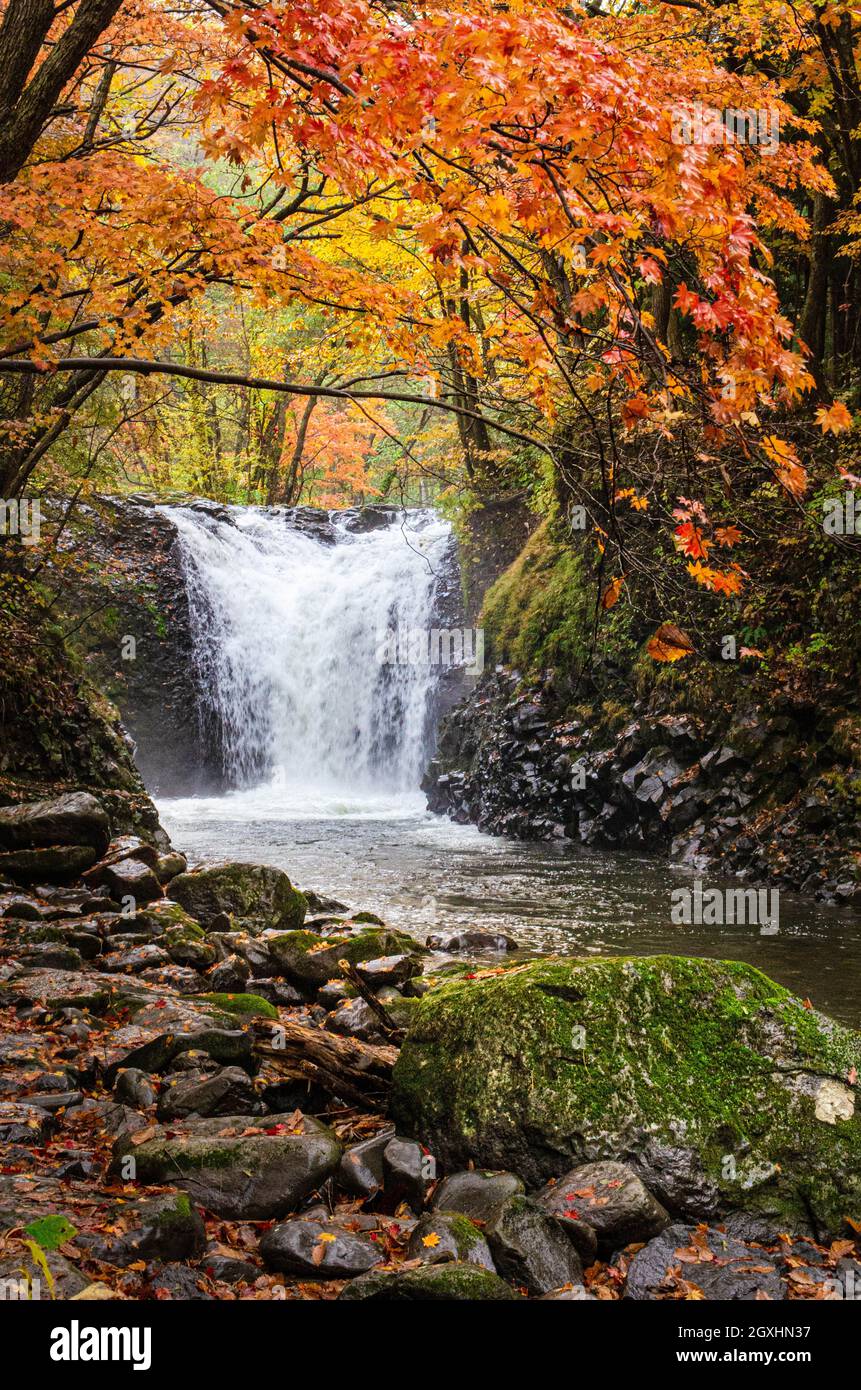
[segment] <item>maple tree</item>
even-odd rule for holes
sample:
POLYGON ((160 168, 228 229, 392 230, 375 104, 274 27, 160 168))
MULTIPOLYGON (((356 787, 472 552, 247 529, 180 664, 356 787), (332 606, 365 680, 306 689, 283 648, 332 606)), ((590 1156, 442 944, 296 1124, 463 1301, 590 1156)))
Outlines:
POLYGON ((804 443, 850 431, 854 356, 841 295, 857 305, 859 159, 856 145, 858 14, 854 5, 675 3, 615 6, 450 0, 387 8, 357 0, 244 5, 198 0, 179 13, 154 0, 80 0, 69 8, 7 0, 0 29, 0 106, 8 116, 0 156, 0 212, 7 251, 0 286, 0 493, 16 497, 82 424, 104 430, 107 399, 117 468, 142 467, 154 480, 252 500, 333 502, 385 492, 393 477, 425 476, 466 496, 529 480, 560 518, 584 507, 595 548, 600 609, 607 613, 635 595, 646 572, 653 629, 679 611, 680 576, 706 595, 739 596, 761 511, 802 505, 810 486, 804 443), (769 150, 737 140, 679 137, 704 110, 769 111, 781 135, 769 150), (836 237, 847 269, 823 296, 836 237), (156 458, 170 439, 171 476, 156 458), (655 562, 654 535, 669 539, 655 562))

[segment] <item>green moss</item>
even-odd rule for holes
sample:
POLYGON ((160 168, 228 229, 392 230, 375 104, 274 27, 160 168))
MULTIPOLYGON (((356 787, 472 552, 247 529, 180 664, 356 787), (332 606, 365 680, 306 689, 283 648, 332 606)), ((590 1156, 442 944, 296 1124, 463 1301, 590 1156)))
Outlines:
POLYGON ((486 595, 480 619, 489 639, 493 657, 531 673, 562 664, 579 667, 587 655, 594 617, 594 583, 590 584, 581 555, 570 543, 561 544, 553 539, 550 523, 545 522, 530 538, 519 556, 490 589, 486 595))
POLYGON ((278 1020, 278 1011, 271 1003, 260 996, 250 993, 210 993, 191 997, 191 1002, 199 1002, 212 1004, 224 1013, 246 1017, 263 1017, 278 1020))
POLYGON ((861 1217, 861 1122, 857 1114, 830 1124, 815 1115, 818 1092, 861 1067, 861 1037, 818 1015, 759 972, 741 963, 668 957, 588 961, 541 961, 493 978, 440 985, 423 997, 395 1068, 392 1114, 399 1126, 421 1138, 446 1163, 473 1161, 482 1166, 508 1168, 535 1182, 599 1152, 637 1153, 650 1135, 663 1143, 694 1150, 703 1175, 731 1206, 755 1190, 766 1203, 773 1197, 800 1222, 812 1206, 824 1228, 837 1229, 845 1216, 861 1217))
POLYGON ((454 1213, 449 1218, 448 1224, 457 1245, 459 1258, 467 1260, 469 1253, 482 1239, 480 1232, 469 1218, 460 1214, 454 1213))

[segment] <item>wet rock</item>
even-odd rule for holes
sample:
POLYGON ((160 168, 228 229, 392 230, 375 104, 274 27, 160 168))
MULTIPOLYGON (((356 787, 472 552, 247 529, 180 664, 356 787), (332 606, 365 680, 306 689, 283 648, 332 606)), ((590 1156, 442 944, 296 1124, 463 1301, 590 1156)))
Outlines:
POLYGON ((324 1025, 328 1030, 344 1036, 354 1037, 363 1040, 381 1040, 380 1020, 364 999, 358 998, 344 1001, 335 1011, 327 1014, 324 1025))
POLYGON ((123 1067, 134 1066, 146 1072, 162 1072, 178 1053, 194 1048, 205 1052, 217 1062, 252 1067, 252 1039, 246 1031, 231 1026, 233 1020, 215 1005, 160 995, 152 986, 145 986, 153 994, 135 1013, 133 1021, 105 1034, 104 1069, 106 1084, 111 1085, 118 1071, 123 1067))
POLYGON ((427 1214, 420 1219, 411 1236, 407 1249, 407 1257, 429 1263, 439 1263, 445 1261, 457 1261, 470 1263, 495 1272, 495 1267, 490 1249, 484 1236, 477 1226, 468 1218, 456 1213, 433 1212, 427 1214))
POLYGON ((404 1201, 417 1213, 423 1209, 428 1179, 425 1175, 424 1153, 420 1144, 396 1137, 390 1139, 383 1152, 384 1185, 387 1197, 391 1197, 395 1202, 404 1201))
POLYGON ((155 1298, 184 1301, 212 1301, 213 1295, 205 1289, 202 1271, 192 1269, 183 1264, 170 1263, 164 1266, 151 1281, 150 1289, 155 1298))
POLYGON ((162 896, 162 886, 155 871, 150 865, 138 858, 123 858, 104 867, 102 878, 114 901, 120 902, 131 897, 137 903, 145 904, 162 896))
POLYGON ((258 977, 252 977, 249 982, 249 989, 255 994, 276 1006, 291 1007, 304 1003, 304 997, 300 991, 285 981, 258 977))
POLYGON ((101 853, 108 845, 110 836, 108 815, 101 804, 89 793, 76 792, 52 800, 0 807, 0 846, 8 850, 26 848, 60 846, 87 846, 101 853))
POLYGON ((61 883, 70 882, 76 878, 96 860, 96 851, 91 846, 71 846, 19 849, 0 853, 0 875, 6 875, 15 882, 28 883, 61 883))
POLYGON ((75 1090, 69 1090, 60 1092, 50 1092, 33 1094, 28 1098, 30 1103, 52 1114, 56 1114, 70 1107, 80 1104, 84 1100, 83 1092, 75 1090))
POLYGON ((155 867, 159 881, 163 886, 187 870, 187 861, 185 856, 174 851, 158 856, 155 867))
POLYGON ((304 1279, 349 1279, 364 1273, 384 1261, 383 1251, 369 1239, 343 1230, 330 1223, 296 1217, 272 1227, 260 1240, 260 1253, 269 1268, 304 1279))
POLYGON ((517 1172, 532 1184, 601 1156, 630 1163, 667 1210, 680 1210, 646 1169, 656 1149, 685 1149, 685 1180, 698 1203, 710 1189, 719 1215, 738 1208, 777 1215, 784 1230, 839 1235, 844 1212, 861 1204, 861 1122, 852 1085, 837 1080, 861 1069, 861 1036, 822 1016, 756 970, 737 962, 658 956, 581 961, 543 960, 500 976, 439 985, 424 997, 394 1067, 391 1113, 400 1132, 420 1135, 447 1168, 472 1161, 517 1172), (722 1160, 729 1152, 737 1157, 730 1170, 722 1160))
POLYGON ((303 988, 317 990, 339 974, 339 960, 345 959, 354 966, 385 955, 420 950, 419 945, 404 933, 388 929, 369 928, 361 930, 354 935, 325 938, 306 931, 299 931, 268 935, 265 939, 265 945, 280 972, 303 988))
POLYGON ((509 1197, 525 1194, 523 1181, 513 1173, 471 1170, 453 1174, 445 1179, 436 1189, 431 1204, 434 1211, 459 1213, 486 1223, 509 1197))
POLYGON ((216 992, 230 993, 244 991, 250 974, 250 968, 247 962, 237 954, 230 954, 222 961, 216 964, 208 973, 207 980, 209 987, 216 992))
POLYGON ((259 1276, 260 1269, 240 1252, 214 1242, 208 1246, 201 1262, 201 1269, 212 1280, 230 1284, 251 1283, 259 1276))
POLYGON ((375 1195, 382 1187, 384 1182, 383 1154, 388 1144, 394 1136, 394 1131, 387 1131, 382 1134, 361 1142, 348 1148, 340 1161, 337 1176, 339 1186, 353 1195, 368 1199, 375 1195))
POLYGON ((5 1101, 0 1103, 0 1144, 8 1145, 19 1144, 30 1146, 42 1147, 51 1136, 56 1126, 53 1117, 45 1110, 32 1103, 5 1101))
POLYGON ((644 1242, 659 1234, 670 1221, 670 1215, 649 1192, 635 1172, 626 1165, 609 1160, 585 1165, 571 1171, 536 1195, 536 1200, 551 1214, 565 1221, 583 1221, 595 1230, 600 1249, 609 1252, 633 1242, 644 1242))
POLYGON ((19 920, 41 922, 49 919, 50 909, 40 904, 37 900, 26 895, 16 893, 14 894, 4 895, 4 905, 0 915, 5 920, 19 920))
POLYGON ((427 938, 426 943, 429 949, 450 953, 468 952, 474 950, 502 953, 519 949, 519 943, 512 937, 504 933, 478 928, 462 928, 460 929, 448 929, 431 933, 427 938))
POLYGON ((219 913, 230 913, 237 917, 261 919, 271 928, 290 930, 300 927, 306 913, 307 901, 293 886, 287 874, 281 870, 267 866, 227 862, 181 874, 171 881, 171 897, 206 927, 219 913))
POLYGON ((670 1295, 679 1288, 678 1279, 682 1280, 709 1300, 734 1301, 750 1301, 764 1297, 774 1301, 784 1299, 785 1292, 773 1259, 766 1251, 748 1246, 716 1230, 677 1224, 669 1227, 636 1254, 629 1267, 624 1297, 637 1300, 650 1299, 670 1295))
POLYGON ((259 1113, 262 1108, 251 1078, 239 1067, 225 1067, 210 1075, 195 1073, 180 1076, 167 1082, 158 1099, 157 1114, 160 1121, 184 1118, 195 1113, 202 1116, 221 1115, 249 1115, 259 1113))
POLYGON ((141 1259, 185 1260, 197 1258, 203 1251, 205 1244, 205 1228, 202 1220, 184 1192, 171 1192, 152 1197, 130 1200, 114 1206, 106 1214, 102 1233, 92 1236, 78 1235, 78 1243, 97 1259, 122 1268, 141 1259))
POLYGON ((137 1180, 146 1184, 171 1182, 185 1189, 193 1201, 220 1216, 236 1219, 264 1220, 288 1214, 337 1169, 343 1148, 326 1127, 306 1116, 276 1115, 265 1118, 265 1126, 249 1124, 249 1116, 181 1121, 138 1144, 118 1139, 113 1162, 114 1171, 121 1171, 122 1159, 129 1156, 135 1159, 137 1180))
POLYGON ((397 954, 364 961, 357 965, 357 972, 362 979, 374 991, 384 986, 396 986, 421 973, 421 964, 414 956, 406 954, 397 954))
POLYGON ((316 998, 318 1003, 330 1010, 335 1008, 345 1001, 355 996, 354 988, 343 979, 329 981, 318 990, 316 998))
POLYGON ((195 924, 189 923, 166 928, 163 939, 164 946, 170 958, 175 964, 190 967, 197 970, 205 970, 214 965, 217 959, 216 947, 208 941, 202 929, 195 924))
POLYGON ((156 1102, 156 1091, 148 1075, 138 1068, 130 1067, 119 1072, 114 1083, 113 1092, 117 1101, 134 1109, 145 1110, 156 1102))
POLYGON ((54 968, 73 971, 81 969, 83 965, 83 959, 79 951, 72 947, 61 943, 48 941, 17 948, 16 957, 22 964, 42 969, 54 968))
POLYGON ((168 963, 170 959, 167 952, 155 944, 133 946, 126 950, 110 952, 102 957, 98 963, 99 968, 109 972, 138 974, 168 963))
POLYGON ((206 979, 199 972, 188 966, 169 963, 142 972, 139 978, 168 990, 174 990, 181 995, 197 995, 202 993, 206 985, 206 979))
POLYGON ((340 1294, 340 1299, 384 1301, 512 1301, 520 1296, 498 1276, 473 1264, 465 1263, 442 1264, 427 1264, 414 1269, 391 1273, 371 1272, 351 1282, 340 1294))
POLYGON ((575 1247, 553 1218, 537 1203, 522 1195, 510 1197, 498 1208, 485 1228, 485 1234, 497 1269, 507 1279, 519 1286, 523 1285, 533 1294, 546 1293, 567 1283, 581 1282, 582 1267, 575 1247))

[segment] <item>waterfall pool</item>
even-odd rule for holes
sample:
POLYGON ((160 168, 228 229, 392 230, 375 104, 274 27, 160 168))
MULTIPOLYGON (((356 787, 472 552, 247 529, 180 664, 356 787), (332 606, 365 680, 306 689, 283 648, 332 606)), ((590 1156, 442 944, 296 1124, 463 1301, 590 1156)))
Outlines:
MULTIPOLYGON (((273 864, 286 870, 296 884, 338 898, 354 910, 369 910, 422 938, 436 928, 476 926, 503 930, 520 941, 524 955, 555 953, 573 955, 673 953, 745 960, 840 1020, 861 1027, 861 913, 854 909, 829 907, 781 892, 778 930, 751 925, 675 925, 671 919, 671 889, 695 882, 695 873, 640 854, 592 850, 562 843, 523 843, 490 836, 427 813, 422 794, 367 796, 308 788, 304 793, 270 784, 252 791, 158 803, 163 823, 177 845, 195 862, 232 859, 273 864)), ((709 887, 721 883, 709 872, 709 887)))

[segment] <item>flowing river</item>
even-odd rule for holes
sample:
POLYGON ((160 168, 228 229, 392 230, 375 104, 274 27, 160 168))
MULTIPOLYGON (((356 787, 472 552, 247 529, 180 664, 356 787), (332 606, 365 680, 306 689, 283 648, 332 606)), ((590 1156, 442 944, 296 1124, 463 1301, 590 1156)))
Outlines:
POLYGON ((472 925, 503 930, 521 942, 522 954, 650 954, 661 952, 733 958, 750 962, 837 1018, 861 1026, 861 914, 780 893, 779 925, 675 925, 671 919, 671 889, 694 883, 694 873, 639 854, 589 850, 564 843, 524 844, 485 835, 428 813, 418 784, 432 745, 438 667, 385 659, 388 634, 424 632, 436 625, 433 600, 450 548, 448 528, 430 511, 412 511, 366 533, 337 518, 324 540, 298 529, 277 509, 234 508, 222 520, 186 507, 165 509, 179 532, 188 586, 203 713, 219 732, 227 786, 223 794, 158 800, 162 822, 193 863, 229 858, 282 866, 298 886, 335 896, 354 909, 368 909, 421 937, 437 928, 472 925))

